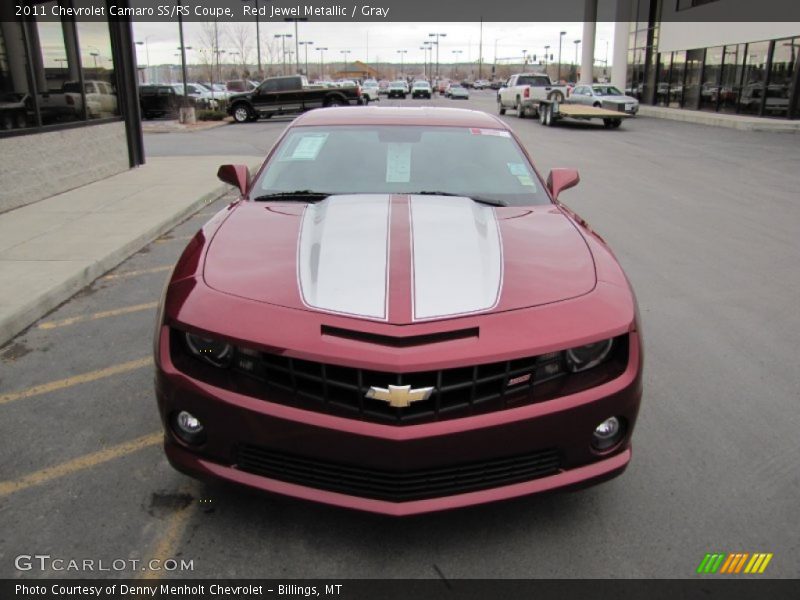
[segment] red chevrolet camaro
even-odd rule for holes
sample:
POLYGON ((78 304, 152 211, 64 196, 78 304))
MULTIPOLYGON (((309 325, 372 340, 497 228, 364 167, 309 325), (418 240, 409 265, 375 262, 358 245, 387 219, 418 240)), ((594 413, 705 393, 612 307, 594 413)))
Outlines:
POLYGON ((455 508, 553 490, 583 487, 621 474, 631 459, 631 439, 642 392, 642 342, 635 298, 623 271, 602 239, 558 200, 559 192, 578 183, 577 171, 556 168, 544 182, 512 131, 492 114, 459 109, 356 107, 314 110, 296 119, 281 136, 255 177, 244 166, 221 166, 219 178, 239 188, 242 197, 212 218, 186 247, 164 292, 155 335, 156 393, 165 432, 165 451, 173 467, 196 477, 221 479, 270 492, 376 513, 406 515, 455 508))

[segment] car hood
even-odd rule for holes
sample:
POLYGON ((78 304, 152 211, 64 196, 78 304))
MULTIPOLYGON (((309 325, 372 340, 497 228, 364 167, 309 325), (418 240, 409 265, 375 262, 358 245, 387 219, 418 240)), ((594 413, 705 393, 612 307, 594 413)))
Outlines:
POLYGON ((591 292, 596 283, 594 261, 585 241, 573 223, 554 205, 519 208, 486 206, 461 197, 362 194, 332 196, 317 204, 243 202, 235 208, 210 242, 202 274, 207 285, 222 292, 260 302, 398 324, 453 318, 473 314, 512 310, 561 301, 591 292))
POLYGON ((606 101, 618 103, 638 103, 638 100, 634 97, 622 95, 612 95, 608 96, 604 96, 600 97, 602 101, 606 101))

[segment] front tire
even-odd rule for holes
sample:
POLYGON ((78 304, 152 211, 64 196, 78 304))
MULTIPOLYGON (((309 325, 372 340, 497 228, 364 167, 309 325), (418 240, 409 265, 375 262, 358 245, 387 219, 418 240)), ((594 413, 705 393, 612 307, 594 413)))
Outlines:
POLYGON ((497 104, 498 108, 498 114, 501 115, 505 115, 506 113, 506 109, 503 105, 501 100, 498 98, 497 104))
POLYGON ((239 104, 234 107, 232 115, 236 123, 245 123, 254 120, 254 116, 251 110, 247 106, 243 104, 239 104))

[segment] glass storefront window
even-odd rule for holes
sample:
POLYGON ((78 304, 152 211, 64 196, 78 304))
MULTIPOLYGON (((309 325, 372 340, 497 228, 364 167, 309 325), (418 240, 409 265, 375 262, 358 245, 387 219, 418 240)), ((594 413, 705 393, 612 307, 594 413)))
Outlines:
POLYGON ((772 61, 766 92, 766 101, 764 107, 764 116, 787 117, 788 113, 792 80, 800 47, 800 37, 776 40, 774 46, 772 61))
POLYGON ((681 51, 677 52, 673 52, 672 62, 672 66, 670 74, 668 96, 668 106, 676 108, 680 108, 682 104, 683 92, 683 84, 686 62, 686 51, 681 51))
POLYGON ((745 49, 745 44, 743 44, 725 46, 723 56, 723 64, 720 85, 720 99, 719 110, 723 112, 727 112, 731 113, 736 112, 737 102, 741 88, 743 65, 745 49))
POLYGON ((707 49, 705 58, 705 62, 703 72, 703 80, 700 92, 700 109, 716 111, 718 102, 720 95, 720 80, 722 69, 722 60, 724 52, 724 47, 720 46, 707 49))
POLYGON ((35 124, 32 99, 29 93, 29 89, 24 62, 15 59, 16 52, 24 49, 21 27, 19 23, 2 21, 0 25, 0 130, 9 130, 26 128, 35 124))
POLYGON ((659 55, 658 74, 655 98, 657 105, 666 106, 668 105, 669 95, 669 78, 671 63, 672 53, 661 53, 659 55))
MULTIPOLYGON (((79 90, 72 89, 68 82, 77 80, 79 73, 79 60, 74 38, 68 35, 69 31, 58 21, 37 20, 31 31, 40 50, 32 56, 33 73, 36 83, 38 105, 43 124, 83 120, 83 96, 79 90)), ((44 10, 48 15, 56 5, 56 1, 44 3, 44 10)))
POLYGON ((738 105, 740 113, 751 114, 760 114, 766 78, 766 71, 770 42, 759 42, 748 44, 745 58, 742 87, 738 105))
POLYGON ((682 104, 684 108, 693 109, 697 109, 699 106, 701 86, 701 79, 705 50, 703 49, 695 49, 687 52, 686 61, 686 68, 683 102, 682 104))
MULTIPOLYGON (((115 87, 114 66, 109 28, 107 21, 92 22, 86 21, 78 21, 76 25, 80 51, 87 105, 87 116, 91 119, 104 118, 119 115, 118 101, 115 87)), ((73 6, 89 8, 92 4, 91 0, 73 0, 73 6)), ((78 85, 77 81, 72 85, 78 85)))

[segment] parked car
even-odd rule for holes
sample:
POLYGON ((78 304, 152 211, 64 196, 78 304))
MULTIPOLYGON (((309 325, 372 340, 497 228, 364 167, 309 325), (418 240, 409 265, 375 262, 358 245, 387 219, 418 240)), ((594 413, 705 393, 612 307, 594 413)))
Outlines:
POLYGON ((28 115, 31 110, 30 101, 30 96, 26 94, 7 92, 0 94, 0 129, 5 130, 18 129, 26 127, 28 123, 28 115))
POLYGON ((491 82, 489 87, 493 90, 500 90, 503 86, 505 82, 501 80, 495 80, 491 82))
POLYGON ((277 114, 289 114, 302 112, 315 108, 331 106, 341 106, 351 104, 359 104, 363 102, 361 89, 358 85, 338 88, 326 88, 309 85, 305 76, 269 77, 257 88, 250 92, 232 95, 229 99, 227 111, 238 124, 256 120, 261 117, 268 118, 277 114))
POLYGON ((430 85, 427 81, 419 80, 414 82, 411 89, 411 93, 412 99, 421 98, 425 98, 430 99, 432 96, 432 89, 430 85))
POLYGON ((146 119, 175 115, 179 109, 181 97, 171 85, 143 85, 139 87, 139 96, 141 115, 146 119))
POLYGON ((236 93, 249 92, 259 86, 256 82, 249 80, 231 80, 226 82, 225 86, 227 91, 231 94, 236 93))
POLYGON ((378 82, 374 80, 366 80, 361 88, 362 96, 364 99, 365 104, 370 102, 379 101, 379 91, 378 82))
POLYGON ((577 85, 573 90, 570 97, 570 101, 574 103, 588 105, 616 110, 635 115, 639 109, 639 101, 634 97, 623 94, 619 89, 614 86, 606 84, 595 84, 591 85, 577 85))
POLYGON ((642 392, 642 337, 635 297, 626 276, 604 241, 560 197, 580 180, 575 169, 554 169, 543 181, 513 131, 495 117, 479 111, 438 108, 357 108, 308 112, 290 123, 253 179, 244 165, 223 165, 217 174, 241 196, 209 221, 186 247, 170 278, 157 312, 155 342, 155 390, 168 461, 181 472, 296 498, 397 516, 445 510, 543 492, 581 488, 622 474, 631 459, 631 443, 642 392))
POLYGON ((392 82, 389 87, 387 93, 388 98, 393 98, 398 97, 404 99, 408 93, 407 83, 404 81, 398 80, 392 82))
MULTIPOLYGON (((185 87, 187 95, 194 100, 196 106, 206 109, 215 109, 219 107, 219 99, 213 96, 211 90, 198 83, 187 83, 185 87)), ((174 83, 170 84, 179 96, 184 96, 184 83, 174 83)))
POLYGON ((476 80, 473 84, 473 88, 477 90, 480 90, 488 88, 490 86, 490 82, 486 80, 476 80))
POLYGON ((381 80, 378 84, 379 90, 379 94, 386 95, 388 94, 388 89, 391 83, 387 80, 381 80))
POLYGON ((469 91, 460 84, 452 84, 448 89, 448 96, 452 99, 469 99, 469 91))
POLYGON ((446 79, 441 79, 436 82, 435 89, 439 94, 444 94, 447 88, 450 83, 450 81, 446 79))

